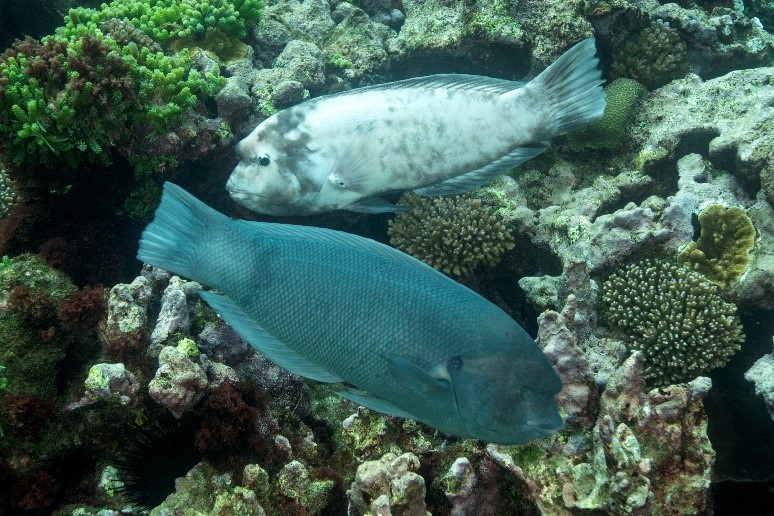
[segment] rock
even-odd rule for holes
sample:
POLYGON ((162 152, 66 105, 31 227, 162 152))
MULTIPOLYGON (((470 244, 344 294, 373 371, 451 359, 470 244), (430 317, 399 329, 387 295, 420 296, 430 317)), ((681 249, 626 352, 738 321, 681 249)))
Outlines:
POLYGON ((176 333, 187 334, 190 326, 189 313, 186 296, 193 295, 201 289, 200 284, 183 280, 177 276, 173 276, 162 294, 160 311, 150 338, 151 345, 156 346, 163 343, 176 333))
POLYGON ((108 298, 107 309, 107 317, 105 329, 102 335, 106 347, 125 348, 132 345, 137 345, 144 342, 146 338, 147 309, 152 293, 152 283, 143 276, 139 276, 130 284, 118 284, 111 288, 108 298))
POLYGON ((577 339, 573 331, 569 329, 564 315, 550 310, 542 313, 538 319, 538 344, 562 380, 563 388, 556 396, 556 400, 566 417, 583 420, 588 425, 591 421, 592 415, 590 411, 597 396, 597 390, 593 375, 583 352, 577 345, 577 339))
POLYGON ((754 383, 756 394, 762 397, 771 416, 774 421, 774 353, 765 355, 756 361, 750 369, 746 371, 744 376, 746 380, 754 383))
POLYGON ((203 397, 208 385, 207 376, 200 366, 191 360, 189 356, 172 346, 164 346, 158 356, 159 366, 154 377, 150 382, 148 388, 149 394, 155 401, 169 410, 178 419, 188 410, 197 404, 203 397))
POLYGON ((354 481, 347 493, 349 504, 348 514, 355 516, 360 516, 368 514, 390 514, 406 516, 423 516, 427 514, 425 503, 425 480, 415 472, 420 463, 416 455, 407 452, 399 456, 389 452, 378 460, 365 462, 358 467, 354 481))

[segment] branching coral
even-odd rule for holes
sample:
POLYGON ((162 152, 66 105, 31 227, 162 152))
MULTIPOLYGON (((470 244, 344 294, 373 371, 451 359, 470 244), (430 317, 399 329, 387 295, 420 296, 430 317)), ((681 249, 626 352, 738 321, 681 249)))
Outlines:
POLYGON ((460 276, 470 275, 480 265, 496 266, 504 252, 514 247, 513 237, 506 228, 498 215, 480 200, 466 195, 458 196, 428 198, 406 193, 398 204, 411 210, 399 213, 389 222, 388 233, 393 245, 445 273, 460 276))
POLYGON ((715 204, 709 206, 699 213, 699 220, 701 227, 701 234, 697 242, 690 242, 678 257, 680 262, 705 276, 714 283, 726 289, 732 287, 746 270, 750 261, 750 253, 754 247, 756 232, 751 220, 743 209, 715 204))
POLYGON ((88 20, 97 23, 104 22, 111 19, 118 19, 127 21, 162 45, 178 39, 185 39, 203 35, 207 30, 216 29, 236 38, 244 38, 247 33, 247 24, 257 22, 263 10, 263 0, 115 0, 98 11, 87 9, 79 9, 69 15, 71 22, 82 23, 88 20))
POLYGON ((646 360, 645 376, 653 385, 660 386, 688 381, 726 363, 744 341, 744 335, 735 305, 724 301, 719 294, 719 289, 699 274, 679 265, 663 261, 646 260, 626 266, 602 284, 601 311, 608 324, 624 332, 630 339, 630 348, 642 351, 646 360))
POLYGON ((638 81, 650 89, 654 89, 686 74, 688 70, 687 46, 680 37, 677 31, 661 20, 657 20, 644 29, 633 39, 627 42, 613 54, 613 62, 611 68, 611 77, 627 77, 638 81))
MULTIPOLYGON (((192 68, 188 54, 165 55, 157 45, 150 45, 139 29, 123 26, 118 22, 109 23, 111 6, 105 6, 103 11, 80 9, 71 11, 66 18, 66 25, 54 35, 38 41, 30 38, 17 43, 0 57, 0 149, 9 163, 18 169, 33 168, 59 169, 64 165, 72 170, 85 163, 109 162, 111 148, 118 147, 134 162, 150 159, 146 154, 127 152, 133 138, 142 138, 177 128, 200 100, 215 94, 225 83, 216 70, 203 74, 192 68)), ((150 10, 143 19, 158 20, 157 14, 150 10)), ((159 2, 143 3, 149 9, 159 2)))

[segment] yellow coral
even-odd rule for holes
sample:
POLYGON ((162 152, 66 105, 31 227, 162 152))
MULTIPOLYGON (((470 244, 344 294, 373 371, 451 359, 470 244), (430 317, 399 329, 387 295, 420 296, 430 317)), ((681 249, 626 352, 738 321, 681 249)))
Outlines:
POLYGON ((756 233, 751 220, 743 209, 735 207, 727 207, 717 204, 713 204, 704 209, 699 215, 699 221, 701 225, 701 234, 698 241, 689 243, 681 253, 678 258, 681 263, 700 273, 712 282, 727 289, 732 287, 746 270, 749 264, 751 252, 754 246, 756 233))

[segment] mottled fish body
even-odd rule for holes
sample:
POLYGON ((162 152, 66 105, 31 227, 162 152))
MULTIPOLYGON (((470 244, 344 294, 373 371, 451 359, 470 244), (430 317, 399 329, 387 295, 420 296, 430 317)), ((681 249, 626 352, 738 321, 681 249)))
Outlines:
POLYGON ((373 86, 310 100, 269 117, 236 146, 240 160, 226 184, 233 199, 252 210, 273 215, 305 215, 341 209, 375 212, 393 210, 378 196, 391 191, 412 190, 421 195, 444 195, 464 192, 481 185, 544 151, 552 137, 575 130, 603 116, 605 97, 592 38, 575 45, 532 81, 523 83, 471 75, 443 74, 373 86))
POLYGON ((167 182, 156 216, 141 237, 138 259, 213 287, 220 293, 205 290, 200 295, 253 346, 277 364, 297 374, 323 382, 341 382, 339 394, 359 404, 387 414, 416 419, 448 434, 500 443, 521 443, 552 434, 562 425, 554 399, 562 383, 532 338, 514 321, 494 304, 421 262, 390 247, 358 236, 322 228, 231 220, 202 203, 180 188, 167 182))

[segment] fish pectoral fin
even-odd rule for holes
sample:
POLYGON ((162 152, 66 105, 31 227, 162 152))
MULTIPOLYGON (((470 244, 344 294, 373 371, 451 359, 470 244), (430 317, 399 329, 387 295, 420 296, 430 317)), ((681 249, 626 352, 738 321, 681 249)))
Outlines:
POLYGON ((343 209, 350 211, 365 213, 386 213, 393 212, 408 211, 408 207, 398 206, 378 197, 373 197, 347 205, 343 209))
POLYGON ((342 382, 343 380, 296 352, 276 337, 263 328, 228 297, 209 291, 201 291, 200 296, 243 338, 267 358, 281 367, 295 374, 321 382, 332 383, 342 382))
POLYGON ((390 416, 394 416, 409 419, 417 419, 413 415, 396 406, 395 405, 363 391, 353 389, 349 389, 344 391, 336 391, 336 394, 352 402, 370 409, 390 416))
POLYGON ((395 355, 390 355, 387 359, 391 370, 398 378, 400 382, 406 386, 409 391, 419 392, 423 392, 443 390, 444 391, 450 389, 450 383, 448 379, 448 374, 443 369, 443 378, 432 374, 425 369, 409 359, 395 355))
POLYGON ((378 169, 375 156, 377 151, 371 145, 373 138, 370 134, 374 130, 375 122, 368 122, 357 126, 350 135, 349 141, 335 158, 326 179, 329 185, 336 190, 344 190, 366 195, 369 189, 368 184, 373 180, 373 171, 378 169))
POLYGON ((414 190, 415 193, 422 196, 451 195, 463 193, 483 185, 491 181, 495 178, 511 170, 526 161, 540 154, 546 150, 548 145, 538 147, 521 147, 483 167, 449 179, 439 183, 420 188, 414 190))

